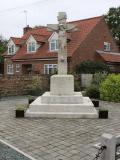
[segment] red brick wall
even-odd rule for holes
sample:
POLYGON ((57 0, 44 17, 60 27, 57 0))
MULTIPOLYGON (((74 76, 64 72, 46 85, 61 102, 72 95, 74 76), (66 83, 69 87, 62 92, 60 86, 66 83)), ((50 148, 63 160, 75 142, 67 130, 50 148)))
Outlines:
POLYGON ((7 64, 12 64, 13 63, 14 65, 14 74, 17 75, 22 75, 23 74, 22 65, 31 64, 32 64, 32 73, 43 74, 44 74, 44 64, 57 64, 57 60, 53 60, 47 61, 43 60, 45 61, 35 61, 25 62, 27 61, 24 62, 12 62, 10 58, 6 58, 4 62, 4 71, 5 69, 4 74, 7 75, 7 64), (20 72, 16 72, 16 64, 20 64, 21 66, 20 72))
MULTIPOLYGON (((28 64, 32 64, 32 69, 33 73, 44 74, 44 64, 57 64, 57 60, 45 61, 46 60, 42 61, 38 61, 24 62, 19 62, 19 64, 23 65, 28 64)), ((15 63, 16 63, 16 62, 15 61, 15 63)))
POLYGON ((4 96, 15 95, 21 95, 28 94, 33 88, 34 86, 35 90, 37 86, 37 88, 41 88, 39 89, 44 92, 45 91, 49 91, 49 77, 45 76, 30 76, 26 75, 28 76, 19 76, 21 77, 15 76, 8 76, 1 78, 0 76, 0 95, 4 96))
POLYGON ((94 51, 99 50, 104 50, 104 42, 110 42, 111 44, 111 48, 113 52, 119 52, 119 50, 109 30, 107 24, 106 26, 105 22, 103 18, 90 33, 87 37, 85 41, 83 41, 83 42, 73 55, 72 57, 71 68, 74 68, 76 64, 78 64, 83 61, 88 60, 96 60, 96 52, 94 51))

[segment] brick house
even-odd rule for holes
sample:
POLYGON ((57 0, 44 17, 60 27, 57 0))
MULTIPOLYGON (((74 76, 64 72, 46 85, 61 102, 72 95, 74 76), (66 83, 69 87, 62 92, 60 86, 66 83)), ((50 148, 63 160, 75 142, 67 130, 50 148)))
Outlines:
MULTIPOLYGON (((4 54, 4 75, 17 75, 33 73, 40 74, 50 74, 56 72, 57 66, 57 61, 58 39, 58 35, 56 32, 52 33, 48 31, 46 27, 32 28, 28 26, 24 28, 24 34, 21 38, 11 37, 8 43, 8 50, 4 54)), ((68 60, 68 72, 72 72, 75 66, 75 65, 87 60, 98 61, 106 62, 105 63, 110 66, 111 70, 115 72, 120 72, 120 55, 119 50, 106 24, 103 16, 99 16, 101 17, 96 17, 88 19, 69 22, 75 24, 77 28, 77 31, 71 33, 67 33, 67 38, 68 60)))

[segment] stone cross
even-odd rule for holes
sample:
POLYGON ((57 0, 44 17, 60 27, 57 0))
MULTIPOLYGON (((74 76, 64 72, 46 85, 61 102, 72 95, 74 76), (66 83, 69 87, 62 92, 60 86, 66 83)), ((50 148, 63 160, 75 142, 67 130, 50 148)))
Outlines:
POLYGON ((66 22, 67 16, 65 12, 59 12, 58 17, 57 16, 58 20, 59 23, 57 24, 49 24, 47 25, 48 29, 48 31, 57 32, 58 34, 58 74, 65 75, 67 74, 67 32, 71 32, 76 31, 76 29, 74 25, 72 24, 67 24, 66 22))

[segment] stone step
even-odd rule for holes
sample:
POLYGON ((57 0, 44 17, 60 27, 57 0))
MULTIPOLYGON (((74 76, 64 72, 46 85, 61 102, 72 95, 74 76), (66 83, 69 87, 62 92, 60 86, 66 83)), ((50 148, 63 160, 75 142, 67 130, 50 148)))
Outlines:
POLYGON ((81 103, 82 105, 83 101, 83 98, 81 93, 79 91, 77 94, 71 95, 59 95, 61 96, 57 95, 51 95, 50 92, 45 92, 41 97, 41 103, 44 104, 80 104, 81 103))
POLYGON ((29 108, 26 112, 26 117, 48 117, 59 118, 98 118, 98 114, 96 110, 93 106, 93 104, 89 98, 87 97, 83 97, 83 103, 75 104, 45 104, 41 103, 41 97, 38 97, 34 102, 30 104, 29 108))
POLYGON ((88 113, 84 112, 80 113, 73 112, 75 113, 71 112, 58 112, 60 113, 52 112, 32 112, 28 110, 25 115, 26 117, 30 117, 33 118, 31 117, 38 118, 84 118, 82 119, 86 118, 95 119, 93 118, 98 118, 98 114, 96 113, 88 113))

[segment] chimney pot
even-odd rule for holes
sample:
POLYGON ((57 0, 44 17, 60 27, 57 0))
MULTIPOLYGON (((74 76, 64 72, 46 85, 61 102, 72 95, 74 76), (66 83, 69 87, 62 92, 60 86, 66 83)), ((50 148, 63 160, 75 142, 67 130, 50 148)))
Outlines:
POLYGON ((24 34, 33 28, 29 27, 29 25, 27 25, 27 26, 23 28, 23 34, 24 34))

